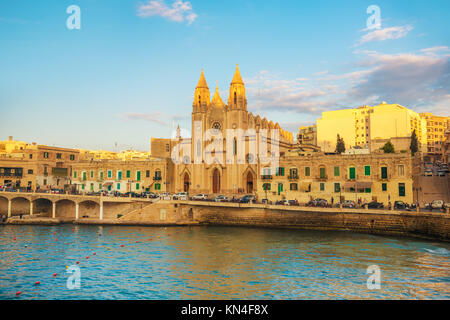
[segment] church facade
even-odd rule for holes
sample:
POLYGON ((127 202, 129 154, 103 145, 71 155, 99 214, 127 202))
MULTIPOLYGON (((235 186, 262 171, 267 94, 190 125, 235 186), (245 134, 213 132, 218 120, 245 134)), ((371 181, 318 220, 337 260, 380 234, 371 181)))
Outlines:
POLYGON ((245 86, 237 66, 229 88, 229 96, 226 104, 221 98, 217 86, 212 99, 203 71, 194 92, 191 120, 191 138, 177 136, 177 139, 152 139, 152 156, 172 159, 174 172, 170 190, 177 192, 185 191, 191 194, 201 193, 214 194, 255 194, 265 166, 274 166, 274 162, 278 160, 279 155, 295 147, 292 133, 284 130, 278 124, 248 112, 245 86))

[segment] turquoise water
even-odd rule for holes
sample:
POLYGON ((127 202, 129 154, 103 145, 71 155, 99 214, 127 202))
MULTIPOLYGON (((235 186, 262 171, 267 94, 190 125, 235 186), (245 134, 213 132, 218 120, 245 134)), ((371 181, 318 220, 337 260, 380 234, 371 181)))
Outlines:
POLYGON ((63 225, 59 226, 0 226, 0 299, 361 299, 450 299, 450 244, 404 238, 387 237, 341 232, 223 227, 170 227, 82 226, 63 225), (68 289, 66 283, 70 274, 66 273, 66 266, 75 265, 77 260, 81 272, 80 289, 68 289), (369 275, 365 273, 369 265, 377 265, 381 271, 381 288, 369 290, 366 285, 369 275), (17 290, 23 293, 16 297, 17 290))

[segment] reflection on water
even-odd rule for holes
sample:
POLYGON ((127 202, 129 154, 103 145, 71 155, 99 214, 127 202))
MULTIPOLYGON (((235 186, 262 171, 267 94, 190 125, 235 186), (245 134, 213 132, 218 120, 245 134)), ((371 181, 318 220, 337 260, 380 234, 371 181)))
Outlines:
POLYGON ((168 228, 146 227, 132 227, 80 226, 65 225, 61 226, 0 226, 0 299, 361 299, 421 299, 450 298, 450 244, 402 238, 393 238, 340 232, 222 227, 176 227, 168 228), (70 290, 66 288, 66 266, 74 264, 80 261, 81 275, 81 290, 70 290), (378 265, 381 270, 381 290, 368 290, 366 268, 371 265, 378 265), (24 292, 18 297, 14 296, 17 291, 24 292), (35 281, 41 281, 40 285, 34 286, 35 281))

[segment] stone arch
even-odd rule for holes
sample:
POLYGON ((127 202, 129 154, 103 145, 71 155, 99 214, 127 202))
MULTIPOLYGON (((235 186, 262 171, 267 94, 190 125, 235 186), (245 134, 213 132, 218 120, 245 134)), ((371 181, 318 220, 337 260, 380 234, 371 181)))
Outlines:
POLYGON ((250 167, 246 169, 243 174, 243 183, 244 189, 246 193, 251 194, 255 192, 256 186, 256 174, 250 167))
POLYGON ((79 217, 80 219, 84 218, 95 219, 99 219, 100 215, 100 206, 98 202, 91 200, 84 200, 79 202, 79 217))
POLYGON ((190 178, 190 176, 186 170, 183 176, 183 191, 185 192, 189 192, 189 188, 191 183, 190 178))
POLYGON ((7 197, 0 195, 0 215, 7 215, 8 209, 8 205, 9 199, 7 197))
POLYGON ((56 217, 61 218, 69 218, 74 219, 75 217, 75 210, 76 202, 70 199, 60 199, 55 202, 56 204, 56 217))
POLYGON ((38 198, 34 200, 33 199, 34 212, 37 216, 38 215, 45 217, 51 217, 52 215, 52 209, 53 201, 49 199, 45 198, 38 198))
POLYGON ((12 216, 21 214, 24 215, 28 215, 30 211, 30 200, 27 198, 22 196, 19 196, 11 198, 11 214, 12 216))

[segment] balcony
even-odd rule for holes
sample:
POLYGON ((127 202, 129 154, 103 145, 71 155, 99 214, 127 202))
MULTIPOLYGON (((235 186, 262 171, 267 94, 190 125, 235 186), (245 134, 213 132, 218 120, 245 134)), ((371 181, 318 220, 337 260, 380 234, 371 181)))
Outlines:
POLYGON ((377 173, 376 178, 377 180, 382 181, 389 181, 391 178, 391 174, 384 175, 378 174, 377 173))
POLYGON ((297 180, 298 179, 298 175, 296 174, 291 174, 293 175, 289 175, 288 178, 290 180, 297 180))
POLYGON ((262 175, 261 178, 263 180, 271 180, 272 179, 272 175, 262 175))
POLYGON ((153 181, 161 181, 162 179, 162 177, 156 176, 154 178, 153 176, 153 181))
POLYGON ((358 179, 358 175, 356 174, 355 173, 354 177, 350 177, 347 173, 345 176, 346 181, 347 180, 348 181, 354 181, 358 179))
POLYGON ((324 176, 316 176, 316 180, 321 181, 325 181, 329 178, 328 177, 327 175, 322 175, 324 176))

